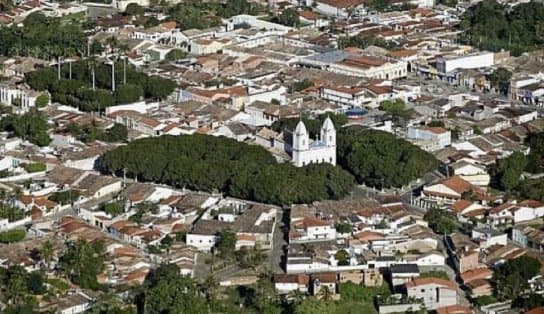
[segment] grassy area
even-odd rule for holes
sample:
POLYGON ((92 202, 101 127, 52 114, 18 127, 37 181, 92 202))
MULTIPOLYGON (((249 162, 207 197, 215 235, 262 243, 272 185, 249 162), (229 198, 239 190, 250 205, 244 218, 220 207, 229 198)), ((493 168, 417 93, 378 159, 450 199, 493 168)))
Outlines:
POLYGON ((420 274, 420 278, 439 278, 447 280, 451 280, 450 279, 445 271, 430 271, 428 272, 422 273, 420 274))
POLYGON ((374 299, 377 295, 383 296, 387 296, 391 294, 389 286, 385 283, 380 286, 376 287, 367 287, 349 282, 347 283, 341 283, 339 289, 340 294, 343 301, 354 301, 361 302, 372 303, 374 299))
POLYGON ((60 290, 64 291, 69 289, 70 287, 70 285, 66 282, 63 280, 55 278, 48 278, 44 281, 52 286, 59 290, 60 290))

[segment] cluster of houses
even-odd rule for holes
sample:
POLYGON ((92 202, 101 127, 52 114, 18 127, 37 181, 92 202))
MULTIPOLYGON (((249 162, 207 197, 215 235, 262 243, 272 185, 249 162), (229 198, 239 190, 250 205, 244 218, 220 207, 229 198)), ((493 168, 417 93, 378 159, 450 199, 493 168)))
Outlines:
MULTIPOLYGON (((419 179, 417 193, 413 193, 409 204, 394 196, 296 204, 289 209, 283 265, 285 272, 274 276, 275 289, 281 294, 299 291, 320 297, 326 288, 338 299, 342 283, 351 282, 369 287, 390 286, 394 295, 376 301, 380 313, 434 310, 438 313, 473 313, 461 302, 466 292, 471 298, 492 295, 493 266, 508 260, 544 250, 544 232, 536 225, 544 216, 544 204, 537 200, 506 200, 489 191, 491 165, 517 151, 529 154, 526 140, 530 134, 544 132, 544 119, 538 114, 544 100, 544 75, 537 70, 544 65, 538 51, 512 58, 507 51, 487 52, 457 43, 455 27, 468 4, 460 3, 454 8, 426 0, 407 1, 415 8, 407 9, 395 0, 398 10, 379 13, 369 9, 363 0, 318 0, 301 2, 271 0, 267 4, 273 13, 293 8, 301 21, 300 27, 290 27, 250 15, 237 15, 222 20, 221 26, 205 29, 186 29, 158 14, 159 25, 144 28, 134 15, 121 14, 93 17, 94 29, 89 30, 89 42, 101 43, 106 48, 98 59, 104 61, 114 49, 108 46, 113 36, 126 50, 125 61, 149 74, 171 79, 176 83, 175 92, 164 100, 141 99, 133 103, 108 107, 103 114, 88 113, 51 101, 47 91, 33 91, 25 82, 25 74, 55 63, 30 57, 0 58, 0 104, 14 107, 13 114, 23 114, 37 106, 39 97, 47 96, 48 102, 40 109, 51 128, 51 145, 41 148, 6 133, 0 134, 0 188, 8 193, 0 200, 23 214, 0 218, 0 232, 24 227, 39 239, 55 239, 60 252, 64 241, 81 238, 104 241, 107 248, 106 269, 98 281, 114 285, 139 285, 153 266, 160 262, 176 263, 184 275, 195 276, 196 256, 213 252, 223 231, 233 232, 236 238, 235 249, 252 248, 276 251, 282 207, 132 181, 96 172, 100 155, 120 144, 97 141, 85 143, 68 128, 74 125, 106 130, 119 123, 127 128, 129 141, 155 136, 203 134, 225 137, 266 148, 277 160, 302 167, 312 163, 336 163, 336 127, 330 118, 324 119, 316 137, 302 120, 292 129, 279 130, 272 125, 280 119, 345 114, 349 124, 392 133, 433 154, 441 163, 431 183, 419 179), (438 236, 410 205, 422 210, 440 208, 451 214, 459 223, 471 226, 470 231, 438 236), (514 71, 507 95, 493 85, 488 76, 500 67, 514 71), (391 48, 372 46, 361 48, 345 42, 338 34, 373 38, 391 48), (431 270, 449 270, 447 259, 452 261, 454 273, 448 273, 449 280, 428 275, 431 270), (402 113, 388 111, 383 101, 403 104, 402 113), (108 213, 103 204, 120 203, 121 213, 108 213), (182 234, 185 242, 173 241, 166 253, 157 248, 182 234), (176 61, 168 57, 172 51, 182 52, 176 61), (142 215, 142 208, 153 208, 142 215)), ((29 14, 40 11, 48 16, 87 15, 88 5, 20 0, 11 10, 0 12, 0 24, 17 25, 29 14)), ((0 246, 0 266, 21 265, 31 272, 45 266, 31 258, 27 250, 4 250, 0 246)), ((60 301, 71 314, 87 310, 95 296, 89 291, 78 291, 60 301)), ((146 0, 114 1, 110 6, 123 11, 129 3, 149 4, 146 0)))
POLYGON ((290 214, 289 244, 286 254, 286 275, 279 275, 274 278, 276 288, 279 293, 288 293, 295 290, 321 296, 320 290, 325 286, 334 294, 341 294, 341 283, 350 282, 370 287, 381 286, 387 283, 396 293, 387 301, 380 302, 379 309, 380 313, 402 312, 424 308, 434 310, 458 304, 458 286, 452 281, 425 275, 430 269, 445 269, 446 256, 441 237, 430 230, 422 217, 409 212, 397 197, 389 197, 378 200, 368 199, 361 201, 328 201, 305 205, 293 205, 290 214))

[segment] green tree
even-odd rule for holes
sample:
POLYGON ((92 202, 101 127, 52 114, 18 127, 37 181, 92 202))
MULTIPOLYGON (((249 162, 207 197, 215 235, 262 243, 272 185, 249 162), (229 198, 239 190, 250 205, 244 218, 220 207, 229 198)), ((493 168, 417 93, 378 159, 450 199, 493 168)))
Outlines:
POLYGON ((51 140, 47 132, 48 128, 46 119, 41 113, 35 110, 31 110, 31 111, 21 116, 10 115, 3 118, 1 122, 0 122, 4 128, 4 130, 12 132, 17 136, 25 140, 27 140, 39 146, 47 146, 51 140))
POLYGON ((41 95, 37 97, 36 102, 36 107, 40 108, 44 108, 45 107, 49 104, 50 100, 50 98, 48 94, 41 94, 41 95))
POLYGON ((337 137, 338 164, 355 176, 356 180, 360 183, 379 188, 386 187, 402 187, 419 178, 428 172, 436 169, 438 163, 433 155, 406 141, 386 132, 365 129, 360 127, 347 127, 340 130, 337 137))
POLYGON ((132 84, 126 84, 122 85, 119 85, 116 89, 114 96, 116 104, 123 104, 132 103, 138 101, 143 95, 143 91, 140 86, 132 84))
POLYGON ((539 273, 541 266, 540 262, 536 259, 525 255, 518 258, 509 260, 503 264, 500 265, 495 271, 493 275, 493 279, 496 284, 496 289, 495 293, 499 300, 512 300, 518 298, 527 289, 529 284, 528 281, 539 273))
POLYGON ((48 198, 50 200, 63 205, 70 204, 79 199, 80 194, 81 193, 76 190, 69 190, 65 191, 58 191, 51 194, 48 198))
POLYGON ((493 72, 490 76, 489 78, 492 86, 498 90, 502 93, 506 95, 508 93, 510 86, 510 80, 512 76, 512 72, 502 67, 500 67, 494 71, 493 72))
POLYGON ((315 164, 299 168, 286 163, 278 164, 270 153, 258 146, 252 146, 229 139, 201 135, 164 136, 133 141, 128 144, 107 152, 100 159, 99 167, 106 173, 136 177, 140 180, 157 182, 197 190, 220 191, 234 197, 249 199, 269 203, 279 204, 306 203, 323 199, 338 199, 350 191, 353 184, 353 177, 338 167, 327 164, 315 164), (208 174, 214 172, 214 177, 208 174))
POLYGON ((369 7, 379 12, 382 12, 390 8, 391 6, 391 0, 374 0, 370 1, 369 7))
POLYGON ((145 9, 141 6, 136 3, 131 3, 129 4, 128 4, 125 10, 125 14, 128 15, 137 16, 144 15, 145 11, 145 9))
POLYGON ((451 213, 439 208, 431 208, 425 213, 424 218, 429 224, 429 225, 436 233, 443 234, 450 234, 458 229, 458 225, 456 221, 456 217, 451 214, 451 213))
POLYGON ((381 102, 379 108, 379 109, 396 116, 402 117, 406 117, 409 113, 406 109, 406 107, 405 102, 401 99, 395 99, 393 100, 386 100, 381 102))
POLYGON ((291 8, 287 8, 289 9, 282 10, 284 11, 279 15, 277 19, 279 23, 287 26, 296 27, 301 24, 300 23, 300 19, 298 14, 297 11, 291 8))
POLYGON ((120 202, 114 202, 110 203, 107 203, 102 206, 102 210, 113 217, 115 217, 123 213, 124 211, 124 205, 120 202))
POLYGON ((55 249, 53 244, 50 240, 46 240, 42 245, 39 251, 40 253, 40 257, 47 266, 48 267, 55 253, 55 249))
POLYGON ((349 262, 350 258, 349 253, 345 250, 342 249, 342 250, 337 251, 335 255, 335 259, 338 261, 338 265, 341 266, 345 266, 350 264, 349 262))
POLYGON ((335 226, 336 231, 340 233, 351 233, 352 231, 352 226, 348 223, 336 223, 335 226))
POLYGON ((128 132, 127 128, 123 125, 121 124, 115 123, 112 127, 106 130, 105 134, 101 137, 98 139, 100 139, 107 142, 126 142, 128 139, 128 132))
POLYGON ((165 55, 166 60, 171 61, 175 61, 181 59, 186 58, 188 54, 184 51, 180 49, 172 49, 172 50, 168 52, 166 56, 165 55))
POLYGON ((525 52, 541 48, 544 43, 540 26, 544 18, 543 10, 544 4, 537 2, 524 3, 511 9, 507 6, 499 3, 494 0, 486 0, 480 2, 469 9, 463 14, 459 27, 462 32, 459 37, 461 41, 478 47, 483 50, 498 51, 502 49, 509 50, 513 55, 518 56, 525 52))
POLYGON ((60 258, 59 263, 59 267, 63 272, 67 274, 71 281, 83 288, 96 290, 100 288, 100 285, 97 281, 97 275, 103 271, 104 267, 104 260, 105 250, 104 243, 100 241, 96 241, 91 243, 84 240, 78 240, 80 241, 67 243, 67 248, 63 255, 60 258))
POLYGON ((216 245, 216 246, 219 251, 219 255, 224 258, 230 257, 234 253, 236 242, 236 234, 232 231, 229 229, 225 229, 218 233, 218 239, 216 245))
POLYGON ((33 294, 38 295, 44 294, 47 290, 44 284, 44 280, 43 275, 39 272, 36 271, 29 274, 28 275, 27 280, 26 282, 28 291, 33 294))
POLYGON ((128 306, 124 304, 122 299, 117 295, 111 292, 105 292, 100 295, 94 302, 91 308, 88 312, 90 314, 136 314, 136 309, 128 304, 128 306))
POLYGON ((200 298, 198 286, 192 279, 181 275, 180 270, 175 264, 160 265, 156 270, 152 271, 144 283, 144 292, 138 299, 139 303, 143 304, 143 312, 147 314, 174 313, 194 313, 201 314, 208 313, 208 309, 204 298, 200 298))
POLYGON ((528 164, 526 156, 520 152, 514 152, 513 154, 506 158, 499 160, 494 168, 493 167, 491 173, 493 180, 493 184, 497 187, 503 190, 511 191, 519 185, 521 174, 522 176, 523 171, 528 164))
POLYGON ((26 234, 27 233, 23 230, 17 229, 11 229, 13 230, 3 231, 5 232, 0 232, 0 243, 12 243, 21 241, 25 238, 26 234))

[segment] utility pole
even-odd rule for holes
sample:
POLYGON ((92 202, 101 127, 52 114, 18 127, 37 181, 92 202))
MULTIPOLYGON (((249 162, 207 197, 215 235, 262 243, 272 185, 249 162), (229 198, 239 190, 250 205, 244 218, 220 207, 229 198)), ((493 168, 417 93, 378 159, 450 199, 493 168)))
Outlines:
POLYGON ((111 63, 112 68, 111 79, 112 86, 112 90, 114 93, 116 89, 115 84, 115 62, 113 60, 109 60, 109 57, 108 59, 111 63))
POLYGON ((123 59, 123 84, 126 85, 126 58, 127 60, 126 55, 123 59))
POLYGON ((57 57, 58 73, 58 80, 60 80, 61 76, 61 57, 59 56, 57 57))

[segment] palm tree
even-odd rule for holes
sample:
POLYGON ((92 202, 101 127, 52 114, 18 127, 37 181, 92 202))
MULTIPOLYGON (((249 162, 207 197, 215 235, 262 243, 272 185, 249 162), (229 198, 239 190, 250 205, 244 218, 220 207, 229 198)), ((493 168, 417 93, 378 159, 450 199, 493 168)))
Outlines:
POLYGON ((92 55, 88 58, 87 63, 91 70, 92 82, 92 89, 95 90, 96 88, 96 81, 95 70, 97 63, 97 61, 95 55, 92 55))
POLYGON ((123 84, 127 85, 126 84, 126 63, 127 59, 126 54, 129 50, 128 46, 125 44, 120 44, 122 45, 118 45, 118 49, 117 60, 119 57, 119 55, 121 55, 123 60, 123 84))
POLYGON ((218 286, 219 288, 219 283, 216 278, 212 275, 209 275, 201 285, 202 290, 205 295, 208 302, 209 303, 213 302, 213 300, 215 300, 217 292, 218 286))
POLYGON ((72 77, 72 62, 73 60, 71 59, 72 57, 77 55, 77 52, 74 48, 70 47, 64 50, 63 58, 64 57, 66 57, 69 64, 69 78, 71 81, 72 77))
POLYGON ((117 312, 123 305, 122 300, 115 294, 111 292, 107 292, 99 296, 89 311, 90 314, 99 313, 108 313, 117 312))
POLYGON ((333 296, 333 292, 331 290, 328 286, 323 286, 319 288, 319 292, 318 295, 320 298, 322 300, 328 302, 326 301, 331 301, 333 296))
POLYGON ((106 43, 109 47, 110 49, 110 53, 112 53, 113 55, 114 51, 118 48, 119 43, 117 37, 113 36, 106 38, 106 43))
POLYGON ((289 297, 295 305, 299 304, 304 300, 305 294, 303 294, 300 290, 296 289, 289 293, 289 297))
POLYGON ((41 249, 40 250, 40 254, 47 268, 48 266, 49 268, 49 264, 53 256, 54 252, 54 246, 52 242, 48 240, 46 240, 42 245, 41 249))

